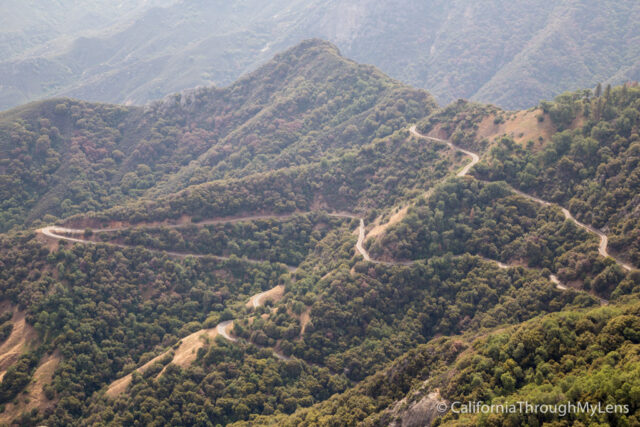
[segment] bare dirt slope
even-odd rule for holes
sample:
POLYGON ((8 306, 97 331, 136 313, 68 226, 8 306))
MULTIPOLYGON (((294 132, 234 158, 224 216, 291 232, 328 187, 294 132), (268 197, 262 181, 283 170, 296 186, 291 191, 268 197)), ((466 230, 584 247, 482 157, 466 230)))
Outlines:
POLYGON ((37 333, 31 326, 26 323, 24 311, 20 311, 16 308, 6 303, 0 304, 0 311, 4 312, 8 310, 13 311, 13 316, 11 320, 13 324, 13 329, 9 337, 0 346, 0 381, 3 378, 8 367, 16 361, 20 355, 30 348, 37 340, 37 333))
POLYGON ((22 413, 37 409, 41 411, 54 406, 57 401, 55 398, 51 400, 47 399, 44 393, 44 385, 51 384, 54 372, 62 358, 57 351, 52 354, 44 357, 41 361, 34 374, 31 383, 26 387, 25 393, 21 393, 13 402, 6 403, 4 411, 0 415, 0 423, 4 424, 9 422, 22 413))
POLYGON ((496 124, 494 121, 496 117, 495 115, 490 115, 486 117, 480 122, 477 132, 477 137, 480 139, 486 138, 490 141, 497 137, 504 135, 510 136, 518 143, 525 143, 530 140, 538 144, 549 141, 551 137, 556 131, 555 127, 548 116, 543 113, 541 109, 519 111, 512 114, 507 113, 503 113, 504 122, 496 124), (539 121, 538 117, 544 117, 543 121, 539 121))
POLYGON ((116 397, 126 390, 126 389, 131 382, 133 373, 134 372, 144 373, 148 369, 154 364, 159 361, 169 353, 169 350, 157 356, 150 360, 146 363, 138 368, 134 371, 111 383, 107 389, 106 394, 109 397, 114 398, 116 397))
POLYGON ((197 331, 186 337, 181 340, 181 344, 175 352, 175 354, 172 363, 182 367, 187 366, 194 362, 196 358, 198 350, 205 345, 206 342, 213 339, 218 335, 217 328, 210 328, 197 331))

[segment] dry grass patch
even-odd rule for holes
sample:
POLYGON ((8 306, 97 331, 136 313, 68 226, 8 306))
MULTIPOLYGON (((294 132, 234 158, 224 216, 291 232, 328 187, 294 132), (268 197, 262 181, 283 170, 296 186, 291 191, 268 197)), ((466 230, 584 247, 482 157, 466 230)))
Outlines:
POLYGON ((365 241, 375 237, 384 233, 388 227, 392 226, 400 222, 406 215, 410 206, 408 205, 395 212, 386 223, 381 224, 377 221, 374 227, 370 230, 365 239, 365 241))
MULTIPOLYGON (((208 341, 214 339, 217 335, 217 328, 211 328, 209 329, 203 329, 193 333, 182 339, 179 346, 175 351, 172 359, 170 363, 183 367, 188 366, 196 360, 198 350, 204 346, 208 341)), ((156 363, 171 353, 171 349, 166 351, 150 360, 132 372, 113 382, 109 386, 106 392, 107 397, 114 398, 123 393, 131 382, 132 378, 133 372, 143 373, 156 363)), ((166 369, 166 365, 158 375, 162 375, 166 369)))
POLYGON ((42 359, 34 374, 31 382, 25 389, 26 393, 21 393, 15 398, 13 402, 7 403, 4 410, 0 415, 0 423, 7 424, 22 413, 37 409, 41 411, 51 408, 56 404, 57 399, 48 400, 44 393, 44 385, 51 384, 54 373, 61 359, 60 355, 57 351, 52 354, 47 356, 42 359))
POLYGON ((143 373, 153 365, 167 355, 170 351, 169 350, 150 360, 143 365, 136 369, 134 371, 115 381, 110 384, 106 392, 106 395, 111 398, 115 398, 126 390, 127 386, 131 383, 133 372, 143 373))
POLYGON ((304 335, 306 328, 310 321, 310 314, 311 308, 309 307, 303 311, 300 316, 301 331, 300 332, 300 339, 304 335))
POLYGON ((206 329, 200 330, 182 339, 180 345, 176 351, 173 359, 171 363, 184 367, 191 365, 195 360, 197 355, 197 351, 201 348, 208 342, 214 339, 217 335, 217 328, 206 329))
POLYGON ((0 311, 5 312, 9 310, 13 311, 13 315, 11 320, 13 327, 11 334, 0 346, 0 382, 4 376, 8 367, 12 365, 19 357, 22 354, 32 347, 37 340, 37 332, 30 325, 26 323, 24 311, 20 311, 8 304, 4 302, 0 307, 0 311))
POLYGON ((539 147, 549 140, 556 131, 556 129, 548 115, 544 114, 541 109, 519 111, 512 114, 504 113, 505 121, 501 123, 494 123, 496 116, 492 114, 486 117, 479 123, 476 135, 480 139, 486 138, 490 141, 497 137, 504 135, 512 137, 517 143, 524 144, 531 140, 539 147), (543 117, 544 121, 539 121, 539 117, 543 117))

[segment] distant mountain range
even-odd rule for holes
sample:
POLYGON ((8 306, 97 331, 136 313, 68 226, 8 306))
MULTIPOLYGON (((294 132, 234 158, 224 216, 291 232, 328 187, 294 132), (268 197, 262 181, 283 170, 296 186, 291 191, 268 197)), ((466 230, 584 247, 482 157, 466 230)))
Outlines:
POLYGON ((41 98, 64 95, 92 101, 143 104, 174 92, 201 85, 225 86, 268 60, 273 54, 314 36, 334 42, 346 56, 375 65, 396 79, 430 91, 441 104, 461 97, 496 104, 506 108, 527 108, 567 90, 596 86, 596 82, 617 83, 640 78, 640 3, 633 1, 562 0, 553 4, 540 0, 497 1, 474 3, 460 0, 308 1, 294 0, 254 1, 153 0, 115 3, 64 0, 46 3, 9 1, 0 6, 0 54, 0 108, 4 109, 41 98))

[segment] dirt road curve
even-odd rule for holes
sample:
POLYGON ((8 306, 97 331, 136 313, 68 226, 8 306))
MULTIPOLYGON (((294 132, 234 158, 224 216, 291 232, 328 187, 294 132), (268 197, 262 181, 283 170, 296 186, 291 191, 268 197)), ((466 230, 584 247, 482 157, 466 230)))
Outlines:
POLYGON ((233 326, 233 320, 228 320, 218 324, 216 328, 219 335, 232 342, 234 342, 238 339, 229 335, 228 330, 232 328, 233 326))
POLYGON ((357 239, 356 248, 366 261, 372 261, 372 260, 368 253, 364 248, 363 245, 365 237, 365 229, 364 220, 360 218, 358 241, 357 239))
POLYGON ((284 291, 284 285, 279 285, 269 290, 259 293, 250 298, 249 302, 246 305, 247 307, 255 309, 263 305, 267 300, 274 299, 279 299, 283 295, 284 291))
POLYGON ((570 219, 580 227, 597 235, 600 237, 600 241, 598 250, 600 255, 606 257, 610 257, 613 259, 625 269, 630 271, 634 269, 634 267, 627 263, 612 255, 607 251, 608 243, 608 238, 605 234, 598 230, 575 219, 567 209, 562 207, 562 211, 566 218, 570 219))
POLYGON ((470 151, 464 149, 455 145, 449 141, 424 135, 418 132, 416 125, 412 125, 409 130, 411 134, 418 138, 443 143, 455 150, 463 153, 471 157, 472 161, 463 167, 455 176, 461 177, 466 176, 472 167, 479 162, 480 158, 477 154, 470 151))

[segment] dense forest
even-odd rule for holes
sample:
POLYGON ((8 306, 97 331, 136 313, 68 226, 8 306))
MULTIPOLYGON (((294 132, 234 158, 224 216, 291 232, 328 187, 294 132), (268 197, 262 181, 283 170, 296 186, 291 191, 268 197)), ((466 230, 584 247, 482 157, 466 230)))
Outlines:
POLYGON ((142 108, 94 104, 67 99, 29 105, 0 114, 0 359, 0 424, 68 426, 73 425, 410 425, 416 418, 442 425, 563 425, 596 422, 622 426, 637 424, 640 272, 602 254, 599 234, 574 222, 562 208, 611 237, 610 247, 620 258, 638 266, 638 162, 640 89, 633 85, 567 94, 522 113, 461 101, 438 110, 429 94, 396 83, 375 69, 343 59, 331 45, 312 40, 280 55, 261 69, 224 89, 197 89, 142 108), (555 402, 578 401, 630 404, 629 414, 589 419, 577 414, 562 419, 555 415, 460 416, 433 412, 434 404, 458 400, 555 402), (469 159, 456 146, 480 153, 480 161, 463 176, 456 176, 469 159), (453 142, 418 137, 408 129, 415 122, 420 132, 453 142))
MULTIPOLYGON (((55 411, 42 414, 54 425, 66 424, 79 417, 87 422, 98 419, 111 420, 114 424, 144 422, 196 424, 201 417, 221 423, 249 419, 252 414, 288 413, 324 400, 376 371, 384 364, 437 334, 448 334, 520 322, 541 312, 556 311, 570 305, 585 306, 598 304, 597 300, 581 293, 560 291, 536 271, 499 269, 494 263, 475 258, 442 258, 407 266, 370 268, 353 254, 353 224, 349 221, 326 233, 295 274, 295 286, 286 271, 277 265, 245 263, 240 259, 223 262, 205 258, 174 259, 140 247, 126 249, 110 246, 61 243, 52 253, 27 234, 3 241, 2 296, 25 308, 27 317, 44 341, 24 356, 25 363, 11 367, 21 375, 6 376, 1 386, 8 391, 5 402, 20 393, 33 376, 39 358, 57 348, 62 358, 48 392, 57 403, 55 411), (241 343, 229 343, 217 339, 198 353, 198 361, 191 367, 164 368, 172 359, 162 359, 142 374, 134 374, 129 391, 117 398, 117 411, 101 391, 113 381, 179 342, 180 337, 230 318, 237 318, 233 331, 241 343), (251 294, 287 282, 291 292, 267 318, 252 320, 243 304, 251 294), (278 361, 268 349, 275 347, 294 356, 289 362, 278 361), (303 340, 300 319, 303 312, 310 314, 303 340), (152 410, 151 401, 161 406, 152 410), (177 406, 168 402, 186 402, 177 406)), ((28 424, 41 419, 33 413, 23 421, 28 424)), ((271 312, 267 307, 256 314, 271 312)))
POLYGON ((286 271, 282 266, 266 263, 259 265, 245 263, 238 259, 222 262, 207 258, 178 260, 141 249, 122 249, 109 246, 77 245, 68 246, 61 242, 59 248, 52 252, 33 239, 32 233, 2 240, 0 286, 3 300, 10 300, 26 311, 27 320, 42 338, 40 345, 26 355, 32 361, 15 366, 21 375, 6 375, 2 381, 3 402, 7 402, 26 386, 41 355, 57 349, 62 358, 53 380, 51 396, 59 401, 51 422, 57 425, 67 424, 79 415, 92 393, 156 355, 155 351, 169 348, 185 335, 233 316, 233 304, 238 301, 241 308, 250 295, 280 283, 286 271))
POLYGON ((502 183, 485 183, 481 181, 459 178, 437 186, 428 200, 422 199, 410 210, 402 221, 387 230, 383 237, 376 239, 370 245, 370 253, 379 258, 427 259, 434 256, 450 253, 456 255, 471 253, 509 264, 518 264, 544 269, 557 274, 563 282, 580 282, 580 287, 608 297, 626 277, 626 271, 613 261, 598 257, 598 241, 594 236, 565 218, 558 209, 550 206, 545 207, 514 193, 502 183))
POLYGON ((582 294, 562 292, 537 274, 517 269, 503 271, 494 264, 473 257, 457 259, 444 257, 393 268, 381 266, 373 268, 363 263, 356 263, 352 274, 345 265, 315 282, 315 286, 296 296, 297 285, 289 300, 285 300, 288 310, 278 310, 263 322, 254 322, 250 325, 237 324, 249 329, 238 331, 238 335, 249 337, 254 330, 264 331, 264 341, 278 346, 287 354, 327 366, 336 372, 343 372, 351 380, 360 380, 374 373, 382 364, 400 355, 405 351, 440 334, 449 335, 472 329, 488 328, 500 324, 520 322, 542 311, 558 310, 568 304, 595 304, 595 299, 582 294), (306 325, 304 340, 298 339, 300 328, 299 314, 309 305, 310 322, 306 325))
POLYGON ((421 121, 419 128, 422 133, 435 133, 448 138, 457 145, 487 154, 471 173, 479 179, 494 181, 504 180, 518 189, 565 207, 579 220, 605 231, 610 237, 611 248, 634 264, 640 264, 638 243, 640 239, 638 217, 634 213, 639 190, 640 88, 635 83, 616 87, 598 85, 594 91, 586 90, 562 94, 553 101, 543 101, 534 113, 539 125, 539 136, 535 139, 523 139, 523 133, 486 135, 487 119, 500 130, 498 125, 515 118, 516 114, 477 104, 459 101, 421 121))
POLYGON ((356 150, 352 150, 335 159, 323 159, 319 162, 308 165, 281 169, 273 172, 256 174, 241 178, 218 180, 189 187, 182 191, 165 196, 147 199, 118 206, 106 211, 73 217, 68 220, 68 224, 100 226, 114 221, 132 223, 159 221, 174 221, 183 216, 189 216, 194 223, 204 219, 261 213, 281 214, 318 209, 364 213, 382 209, 415 197, 449 172, 461 160, 450 157, 443 146, 432 146, 408 137, 407 131, 399 131, 388 137, 379 139, 356 150))
POLYGON ((246 257, 250 259, 278 262, 293 266, 300 264, 306 256, 326 235, 330 230, 346 220, 342 218, 332 217, 320 211, 290 217, 257 219, 253 221, 230 222, 200 226, 191 223, 184 227, 139 228, 131 228, 114 232, 97 233, 99 241, 135 246, 139 246, 172 252, 210 255, 246 257))
POLYGON ((637 357, 640 340, 638 333, 640 301, 633 299, 614 307, 576 310, 572 309, 547 315, 488 334, 467 333, 462 335, 438 338, 417 346, 380 371, 348 390, 310 408, 300 410, 291 416, 261 417, 251 422, 260 425, 370 425, 381 426, 432 420, 438 425, 587 425, 595 423, 602 425, 633 425, 640 421, 637 391, 640 368, 637 357), (459 415, 436 412, 430 404, 452 402, 480 401, 501 404, 525 401, 535 404, 563 404, 567 402, 605 402, 628 406, 628 413, 609 414, 569 413, 563 417, 556 413, 539 414, 477 414, 459 415), (433 390, 440 390, 434 397, 433 390))

